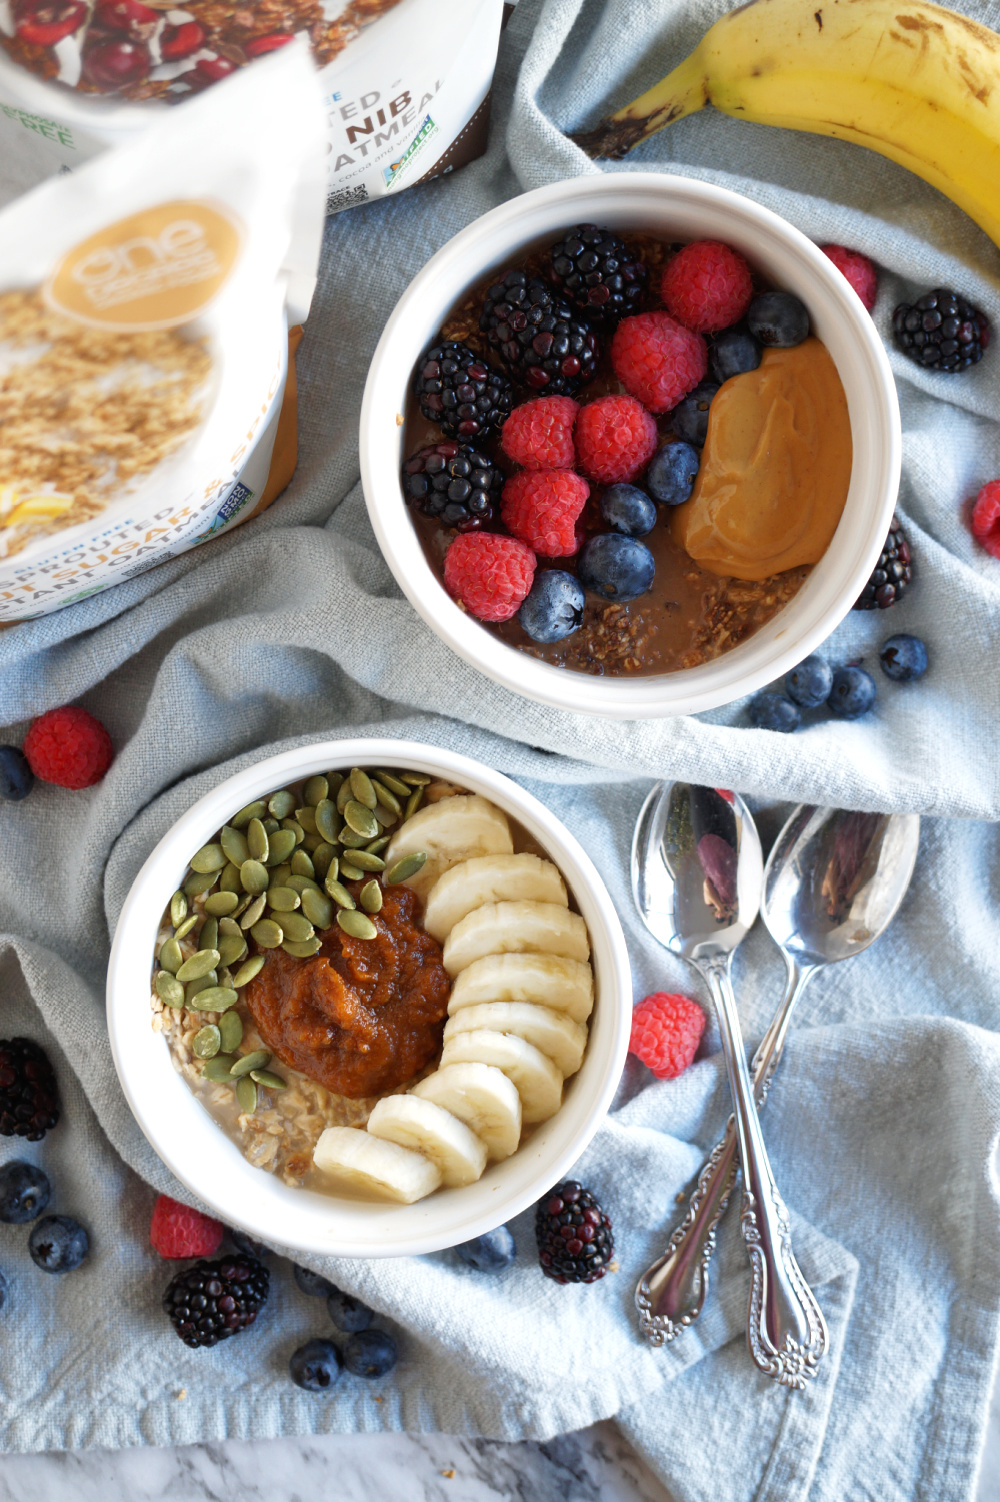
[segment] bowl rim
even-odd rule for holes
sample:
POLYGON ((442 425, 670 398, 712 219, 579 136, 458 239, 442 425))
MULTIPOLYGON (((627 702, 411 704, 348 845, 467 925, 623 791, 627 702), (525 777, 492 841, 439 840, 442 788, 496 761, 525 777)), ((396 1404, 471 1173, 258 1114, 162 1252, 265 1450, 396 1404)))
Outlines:
POLYGON ((538 799, 503 774, 471 758, 421 742, 370 737, 319 740, 265 758, 219 782, 173 822, 146 859, 132 883, 117 922, 107 973, 106 1012, 112 1055, 121 1087, 138 1125, 158 1157, 185 1187, 224 1221, 264 1241, 319 1255, 373 1258, 431 1253, 476 1237, 529 1208, 551 1185, 563 1179, 589 1144, 608 1111, 623 1071, 630 1032, 632 984, 625 938, 609 894, 593 862, 559 818, 538 799), (268 1170, 255 1168, 207 1111, 172 1064, 165 1040, 151 1029, 147 980, 159 918, 192 852, 220 825, 220 813, 231 812, 265 792, 320 771, 356 765, 397 765, 449 778, 493 799, 540 841, 563 874, 589 927, 597 995, 583 1067, 569 1083, 563 1108, 508 1160, 490 1167, 500 1171, 520 1158, 519 1187, 494 1186, 479 1210, 463 1211, 459 1197, 489 1186, 483 1181, 459 1189, 441 1190, 412 1206, 346 1200, 286 1185, 268 1170), (387 1216, 415 1210, 430 1207, 429 1224, 387 1243, 387 1216), (173 1104, 187 1120, 212 1127, 205 1153, 174 1128, 173 1104), (148 1062, 156 1060, 155 1044, 162 1048, 163 1088, 151 1089, 148 1062), (367 1232, 330 1228, 330 1221, 363 1222, 368 1211, 373 1225, 367 1232), (280 1235, 270 1217, 279 1201, 285 1212, 280 1235), (554 1137, 555 1149, 540 1156, 531 1145, 554 1137), (575 1101, 577 1110, 564 1118, 564 1130, 547 1131, 575 1101), (213 1171, 221 1161, 234 1170, 231 1177, 213 1171), (572 1085, 586 1077, 586 1101, 572 1085), (456 1213, 433 1214, 446 1202, 456 1213), (542 1168, 528 1166, 531 1158, 541 1158, 542 1168))
MULTIPOLYGON (((897 498, 901 466, 901 425, 896 388, 885 349, 873 321, 841 273, 811 239, 777 213, 732 190, 673 173, 627 172, 593 174, 552 183, 507 201, 468 224, 431 257, 402 293, 385 325, 369 366, 359 422, 360 471, 368 514, 383 556, 405 596, 430 627, 467 663, 513 692, 555 708, 614 718, 657 718, 708 711, 751 693, 783 675, 822 644, 852 608, 881 552, 897 498), (470 285, 515 251, 511 227, 548 212, 559 220, 627 217, 627 208, 647 213, 658 203, 668 211, 730 213, 739 223, 733 239, 752 239, 763 246, 794 255, 850 327, 867 387, 864 398, 878 410, 870 416, 845 384, 853 422, 864 413, 863 428, 872 435, 871 477, 864 481, 865 493, 877 497, 859 543, 852 543, 853 565, 838 588, 822 587, 829 600, 819 606, 820 587, 832 569, 834 541, 788 609, 798 600, 818 597, 811 624, 774 632, 786 640, 763 654, 755 667, 744 665, 755 643, 766 642, 771 623, 739 646, 700 667, 638 678, 598 677, 552 666, 505 644, 478 626, 450 599, 426 562, 399 488, 397 447, 384 439, 390 409, 398 413, 400 367, 408 374, 417 355, 406 341, 411 310, 440 300, 430 294, 442 280, 455 287, 470 285)), ((555 228, 555 223, 521 234, 521 245, 555 228)))

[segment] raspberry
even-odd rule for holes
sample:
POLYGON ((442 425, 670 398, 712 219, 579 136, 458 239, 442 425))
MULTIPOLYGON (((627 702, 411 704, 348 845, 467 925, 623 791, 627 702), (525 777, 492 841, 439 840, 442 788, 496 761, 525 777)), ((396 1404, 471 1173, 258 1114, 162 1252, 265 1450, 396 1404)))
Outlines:
POLYGON ((974 536, 993 557, 1000 558, 1000 480, 993 480, 985 485, 979 492, 974 503, 971 515, 971 527, 974 536))
POLYGON ((502 430, 501 445, 505 454, 515 462, 530 470, 553 469, 572 469, 576 462, 573 438, 573 427, 579 408, 578 403, 566 396, 550 396, 529 401, 516 408, 507 419, 502 430))
POLYGON ((589 485, 581 476, 566 470, 525 471, 518 472, 504 486, 501 513, 504 523, 511 532, 545 558, 565 557, 578 552, 582 539, 577 536, 575 524, 589 496, 589 485))
POLYGON ((705 1014, 698 1004, 682 994, 654 993, 645 998, 633 1011, 629 1050, 651 1069, 657 1078, 677 1078, 693 1061, 706 1024, 705 1014))
POLYGON ((23 744, 23 752, 35 777, 58 786, 76 790, 92 786, 103 778, 115 755, 110 737, 101 722, 80 706, 68 706, 47 711, 31 725, 23 744))
POLYGON ((446 589, 457 602, 481 621, 501 622, 512 618, 530 590, 535 571, 536 562, 534 553, 525 543, 514 538, 485 533, 467 533, 458 535, 449 548, 444 559, 444 581, 446 589))
POLYGON ((738 322, 746 313, 753 295, 751 271, 743 255, 722 242, 704 240, 688 244, 669 262, 664 271, 661 286, 663 300, 669 312, 689 329, 698 333, 715 333, 738 322))
POLYGON ((614 371, 630 393, 652 413, 661 413, 671 410, 705 377, 707 370, 707 347, 701 335, 691 332, 667 313, 651 312, 626 318, 619 326, 613 338, 611 352, 614 371))
POLYGON ((820 247, 824 254, 829 258, 850 284, 861 300, 867 310, 871 312, 875 303, 877 292, 877 271, 872 261, 866 256, 839 245, 829 244, 820 247))
POLYGON ((172 1260, 197 1257, 209 1257, 218 1251, 223 1235, 223 1226, 220 1222, 165 1195, 160 1195, 155 1203, 150 1229, 150 1243, 161 1257, 172 1260))
POLYGON ((577 419, 576 442, 581 468, 594 479, 606 484, 631 481, 645 468, 657 447, 658 435, 654 419, 634 397, 622 395, 607 395, 584 406, 577 419))

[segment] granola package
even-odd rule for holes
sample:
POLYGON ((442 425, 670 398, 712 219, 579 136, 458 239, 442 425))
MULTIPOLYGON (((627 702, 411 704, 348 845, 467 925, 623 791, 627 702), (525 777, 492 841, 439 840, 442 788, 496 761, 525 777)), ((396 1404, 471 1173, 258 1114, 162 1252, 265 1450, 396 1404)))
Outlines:
POLYGON ((178 111, 165 114, 143 136, 37 188, 0 213, 0 624, 42 615, 101 590, 235 526, 270 503, 289 480, 295 463, 294 389, 288 323, 307 313, 322 238, 325 118, 308 49, 299 43, 178 111))
POLYGON ((13 136, 26 148, 41 146, 51 163, 70 167, 146 127, 150 121, 301 36, 307 40, 318 71, 327 115, 327 211, 332 213, 443 174, 481 154, 486 144, 490 90, 504 5, 501 0, 209 0, 0 0, 0 109, 18 128, 13 136))

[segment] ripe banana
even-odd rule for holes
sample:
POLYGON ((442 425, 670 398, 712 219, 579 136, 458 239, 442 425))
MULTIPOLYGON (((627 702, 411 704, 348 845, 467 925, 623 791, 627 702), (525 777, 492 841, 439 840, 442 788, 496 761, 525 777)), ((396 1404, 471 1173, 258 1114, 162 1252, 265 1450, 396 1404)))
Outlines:
POLYGON ((485 1143, 490 1158, 496 1160, 508 1158, 518 1147, 522 1121, 520 1097, 513 1083, 496 1067, 477 1062, 454 1064, 442 1067, 412 1088, 411 1094, 434 1103, 458 1118, 485 1143))
POLYGON ((523 1123, 530 1124, 547 1120, 559 1110, 562 1098, 562 1075, 550 1058, 527 1040, 515 1034, 480 1028, 454 1034, 446 1041, 441 1060, 442 1067, 455 1063, 477 1062, 497 1067, 512 1081, 520 1097, 523 1123))
POLYGON ((524 1002, 547 1006, 565 1013, 577 1022, 585 1022, 593 1010, 594 994, 593 973, 589 964, 557 955, 525 952, 488 955, 472 963, 458 975, 453 985, 448 1010, 451 1015, 464 1008, 487 1002, 524 1002))
POLYGON ((641 140, 708 103, 736 118, 848 139, 879 152, 924 178, 962 207, 1000 246, 1000 36, 966 16, 920 0, 753 0, 716 21, 693 53, 644 95, 574 139, 591 156, 621 157, 641 140))
POLYGON ((367 1130, 375 1136, 421 1154, 439 1167, 445 1186, 461 1186, 477 1181, 483 1173, 487 1159, 486 1146, 463 1122, 446 1110, 428 1100, 412 1095, 393 1094, 378 1101, 367 1123, 367 1130))
POLYGON ((588 960, 590 951, 586 926, 581 916, 557 904, 531 901, 507 901, 486 904, 472 911, 453 928, 444 945, 442 963, 452 978, 471 964, 487 955, 527 951, 560 955, 583 962, 588 960))
POLYGON ((313 1160, 316 1167, 330 1179, 351 1193, 409 1203, 419 1200, 440 1186, 442 1179, 441 1168, 421 1154, 353 1127, 329 1127, 321 1135, 314 1150, 313 1160))
POLYGON ((442 945, 454 926, 471 911, 485 903, 517 899, 528 899, 568 906, 566 887, 558 870, 552 863, 533 854, 475 856, 452 867, 440 876, 428 895, 424 915, 424 927, 442 945))
POLYGON ((426 852, 427 859, 423 867, 406 882, 424 901, 443 872, 470 858, 492 854, 512 854, 513 846, 507 819, 502 811, 480 795, 459 795, 443 799, 418 811, 394 834, 384 854, 387 869, 404 856, 420 851, 426 852))
POLYGON ((484 1029, 513 1034, 527 1041, 552 1060, 563 1076, 571 1075, 580 1068, 588 1035, 586 1025, 574 1022, 567 1015, 545 1007, 522 1003, 486 1003, 479 1006, 464 1008, 448 1019, 444 1031, 444 1041, 446 1050, 450 1040, 461 1033, 484 1029))

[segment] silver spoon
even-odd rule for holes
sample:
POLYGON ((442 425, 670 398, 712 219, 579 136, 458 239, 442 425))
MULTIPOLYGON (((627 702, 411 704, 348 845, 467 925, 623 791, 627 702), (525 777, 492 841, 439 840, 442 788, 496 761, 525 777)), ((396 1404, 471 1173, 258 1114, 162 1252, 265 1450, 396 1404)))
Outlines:
MULTIPOLYGON (((738 796, 682 782, 662 783, 647 800, 637 822, 632 851, 632 885, 640 916, 658 941, 698 970, 708 985, 717 1014, 731 1090, 744 1182, 741 1229, 752 1266, 747 1335, 751 1356, 759 1369, 783 1385, 800 1389, 815 1373, 828 1341, 823 1316, 792 1253, 788 1215, 769 1164, 758 1119, 730 974, 732 954, 757 918, 763 882, 761 846, 751 815, 738 796)), ((648 1313, 640 1302, 641 1282, 635 1298, 641 1314, 648 1313)))
MULTIPOLYGON (((771 1079, 781 1057, 792 1011, 813 973, 864 950, 884 932, 894 917, 910 883, 918 850, 920 821, 917 815, 868 815, 802 805, 792 813, 773 846, 765 869, 762 917, 786 959, 787 977, 783 998, 752 1062, 758 1110, 765 1102, 771 1079)), ((665 1253, 644 1273, 635 1293, 642 1331, 655 1346, 670 1341, 700 1316, 707 1290, 709 1264, 714 1251, 717 1226, 727 1205, 736 1174, 736 1131, 731 1117, 725 1134, 702 1169, 684 1218, 674 1231, 665 1253)))

